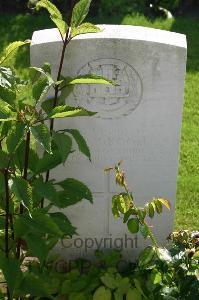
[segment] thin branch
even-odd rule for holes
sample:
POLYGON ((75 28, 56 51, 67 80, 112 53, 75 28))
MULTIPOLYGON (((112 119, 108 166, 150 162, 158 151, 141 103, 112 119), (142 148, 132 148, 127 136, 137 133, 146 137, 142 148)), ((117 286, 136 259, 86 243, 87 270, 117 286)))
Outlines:
POLYGON ((10 223, 11 235, 13 242, 15 238, 14 235, 14 227, 13 220, 13 216, 11 213, 9 216, 10 223))
MULTIPOLYGON (((5 197, 6 203, 6 208, 5 206, 6 211, 5 222, 5 253, 7 260, 9 257, 9 214, 10 216, 9 209, 9 194, 8 177, 8 169, 5 169, 4 175, 5 185, 6 199, 5 197)), ((7 285, 7 299, 9 300, 11 299, 9 289, 7 285)))
MULTIPOLYGON (((68 44, 69 44, 71 40, 71 35, 70 37, 71 31, 71 24, 72 12, 76 1, 75 0, 71 0, 71 7, 70 11, 69 22, 68 21, 69 26, 66 33, 65 39, 63 45, 60 61, 57 77, 57 80, 55 81, 59 81, 61 78, 61 76, 63 65, 65 54, 66 48, 68 44)), ((55 94, 54 98, 53 107, 54 108, 57 106, 59 90, 59 86, 57 84, 55 87, 55 94)), ((50 122, 50 132, 52 136, 52 134, 54 127, 54 119, 51 119, 50 122)), ((50 174, 50 170, 49 169, 46 173, 46 177, 45 181, 48 182, 50 174)), ((44 199, 42 199, 41 204, 41 208, 45 207, 44 206, 44 199)))
POLYGON ((5 204, 5 208, 6 212, 5 219, 5 251, 7 259, 9 256, 9 194, 8 177, 8 171, 6 168, 4 173, 5 189, 6 196, 5 201, 6 199, 5 204))
MULTIPOLYGON (((28 170, 29 160, 30 143, 30 131, 29 129, 26 135, 26 145, 25 149, 24 166, 24 170, 23 177, 26 181, 27 179, 28 170)), ((16 257, 19 259, 20 258, 21 242, 22 241, 18 240, 17 247, 16 257)), ((23 214, 24 208, 22 204, 20 204, 20 214, 23 214)))

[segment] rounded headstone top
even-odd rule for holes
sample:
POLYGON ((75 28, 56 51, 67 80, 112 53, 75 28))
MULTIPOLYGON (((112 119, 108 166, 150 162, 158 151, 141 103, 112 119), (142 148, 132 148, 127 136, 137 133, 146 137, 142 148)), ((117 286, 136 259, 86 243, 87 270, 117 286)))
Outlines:
MULTIPOLYGON (((134 40, 151 42, 169 45, 183 48, 187 48, 186 36, 183 34, 157 29, 150 28, 146 27, 126 25, 98 25, 102 30, 102 32, 96 33, 83 34, 78 36, 74 38, 74 40, 79 39, 83 40, 86 39, 117 39, 134 40)), ((60 35, 57 29, 47 29, 34 32, 32 38, 32 45, 48 43, 61 41, 60 35)))

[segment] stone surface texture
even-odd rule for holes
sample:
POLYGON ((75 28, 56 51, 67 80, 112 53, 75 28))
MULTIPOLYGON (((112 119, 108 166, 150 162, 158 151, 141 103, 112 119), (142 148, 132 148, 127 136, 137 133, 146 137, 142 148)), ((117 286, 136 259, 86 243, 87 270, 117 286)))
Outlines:
MULTIPOLYGON (((56 129, 73 128, 79 129, 86 139, 92 153, 92 163, 78 152, 73 153, 65 166, 58 167, 50 174, 58 180, 68 177, 74 177, 86 183, 94 194, 94 204, 92 205, 85 201, 67 210, 67 214, 77 228, 81 239, 63 243, 60 252, 64 255, 69 254, 75 257, 81 255, 89 256, 97 246, 103 248, 121 247, 128 258, 135 257, 147 243, 140 235, 136 237, 127 234, 133 240, 127 240, 126 225, 112 217, 111 206, 112 195, 120 189, 115 185, 113 176, 104 173, 104 168, 116 164, 120 159, 124 161, 123 165, 128 179, 128 183, 133 192, 135 201, 141 205, 155 197, 161 196, 170 200, 172 204, 172 212, 164 211, 163 216, 157 216, 151 223, 160 243, 165 244, 166 238, 173 228, 173 221, 175 209, 176 185, 178 168, 180 133, 182 118, 184 80, 186 65, 186 37, 182 34, 134 26, 116 25, 101 25, 102 32, 95 34, 87 34, 76 37, 67 48, 62 75, 72 77, 82 74, 93 73, 104 76, 117 82, 119 86, 95 85, 77 86, 65 101, 71 105, 80 105, 90 110, 99 112, 96 116, 89 118, 85 117, 56 121, 56 129)), ((31 65, 40 67, 45 62, 50 62, 55 77, 58 65, 62 43, 58 32, 55 28, 34 32, 31 47, 31 65)))

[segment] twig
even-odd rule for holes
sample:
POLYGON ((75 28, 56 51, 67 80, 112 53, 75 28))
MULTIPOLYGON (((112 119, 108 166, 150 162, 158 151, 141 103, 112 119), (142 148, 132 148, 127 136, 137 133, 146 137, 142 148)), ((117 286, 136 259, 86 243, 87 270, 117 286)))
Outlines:
MULTIPOLYGON (((4 175, 5 185, 5 190, 6 194, 5 201, 6 199, 5 208, 6 212, 5 221, 5 253, 7 260, 9 257, 9 194, 8 177, 8 169, 5 169, 4 175)), ((7 299, 10 300, 10 294, 8 286, 7 287, 7 299)))
MULTIPOLYGON (((69 43, 71 40, 70 33, 71 35, 71 21, 73 8, 75 4, 76 1, 75 0, 71 0, 71 6, 69 20, 69 25, 66 34, 65 39, 63 45, 60 62, 58 71, 57 80, 58 82, 61 78, 61 73, 62 71, 65 54, 66 48, 69 43)), ((55 94, 53 103, 53 107, 54 109, 57 105, 58 99, 59 87, 57 84, 55 87, 55 94)), ((53 131, 54 125, 54 119, 51 119, 50 124, 50 130, 51 136, 53 131)), ((46 177, 45 181, 47 182, 49 181, 50 171, 49 169, 46 173, 46 177)), ((41 204, 41 208, 45 207, 44 206, 44 199, 42 199, 41 204)))
MULTIPOLYGON (((23 177, 26 181, 27 179, 28 170, 29 158, 30 142, 30 131, 28 130, 26 137, 26 145, 25 149, 24 166, 24 170, 23 177)), ((17 247, 16 258, 18 258, 19 260, 20 256, 21 242, 19 238, 17 245, 17 247)), ((20 204, 20 214, 23 214, 24 208, 22 204, 20 204)))

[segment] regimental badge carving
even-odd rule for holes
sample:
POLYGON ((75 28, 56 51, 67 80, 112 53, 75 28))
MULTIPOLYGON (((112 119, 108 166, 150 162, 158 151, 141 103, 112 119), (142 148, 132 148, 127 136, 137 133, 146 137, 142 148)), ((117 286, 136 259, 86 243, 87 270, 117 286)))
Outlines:
POLYGON ((110 119, 119 118, 128 115, 137 108, 142 98, 142 82, 140 76, 134 68, 128 64, 118 59, 98 59, 88 63, 82 67, 78 73, 78 75, 93 74, 99 75, 114 81, 119 85, 117 86, 96 84, 84 85, 79 85, 75 86, 74 93, 76 99, 79 105, 84 107, 89 110, 99 112, 95 117, 106 119, 110 119))

